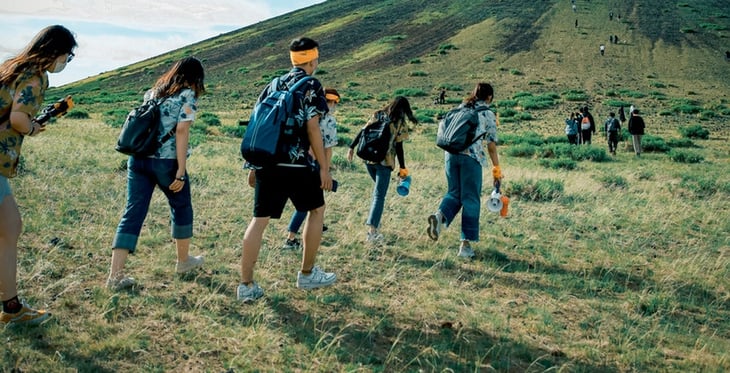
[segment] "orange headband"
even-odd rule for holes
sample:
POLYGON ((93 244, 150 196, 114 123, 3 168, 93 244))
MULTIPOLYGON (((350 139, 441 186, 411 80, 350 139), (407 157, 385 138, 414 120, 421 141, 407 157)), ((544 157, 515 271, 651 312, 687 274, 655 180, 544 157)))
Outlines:
POLYGON ((290 57, 291 61, 294 66, 302 65, 307 63, 318 58, 318 48, 315 47, 314 49, 299 51, 290 51, 290 57))
POLYGON ((340 99, 340 97, 336 95, 331 93, 327 93, 325 96, 326 100, 329 101, 334 101, 335 103, 339 103, 340 99))

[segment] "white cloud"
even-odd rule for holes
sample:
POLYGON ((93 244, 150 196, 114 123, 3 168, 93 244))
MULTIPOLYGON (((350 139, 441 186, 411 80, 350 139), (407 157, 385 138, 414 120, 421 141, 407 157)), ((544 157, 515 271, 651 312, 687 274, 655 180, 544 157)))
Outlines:
POLYGON ((3 60, 15 54, 27 44, 41 28, 51 24, 63 24, 76 34, 78 43, 77 56, 61 74, 50 74, 50 83, 57 86, 120 67, 230 31, 306 6, 321 2, 323 0, 208 0, 204 1, 196 0, 156 1, 138 0, 114 1, 108 0, 35 0, 31 1, 15 1, 4 4, 0 18, 3 24, 4 32, 0 34, 0 59, 3 60))

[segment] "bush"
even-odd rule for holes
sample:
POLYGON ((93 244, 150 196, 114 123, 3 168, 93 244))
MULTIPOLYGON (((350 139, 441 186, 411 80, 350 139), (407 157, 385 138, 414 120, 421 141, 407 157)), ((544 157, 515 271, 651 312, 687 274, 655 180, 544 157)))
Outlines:
POLYGON ((656 136, 650 135, 645 135, 641 141, 641 146, 644 151, 651 152, 666 152, 670 150, 669 146, 666 143, 662 138, 656 136))
POLYGON ((684 139, 671 139, 667 141, 667 145, 671 147, 672 148, 694 148, 698 147, 697 145, 693 143, 693 141, 687 138, 682 138, 684 139))
POLYGON ((199 117, 200 121, 207 126, 220 126, 221 122, 219 118, 216 114, 205 112, 203 112, 199 117))
POLYGON ((66 118, 75 119, 88 119, 90 118, 88 112, 81 110, 72 110, 65 115, 66 118))
POLYGON ((516 144, 507 148, 506 150, 506 154, 513 157, 518 157, 529 158, 533 157, 536 152, 538 151, 538 147, 529 144, 523 143, 519 143, 521 144, 516 144))
POLYGON ((692 125, 685 127, 680 127, 679 130, 680 133, 683 137, 691 139, 709 139, 709 131, 705 129, 699 125, 692 125))
POLYGON ((601 176, 600 180, 604 187, 608 189, 624 189, 628 188, 628 184, 627 180, 623 177, 619 175, 606 175, 602 177, 601 176))
POLYGON ((402 88, 394 91, 394 95, 397 96, 416 97, 420 97, 427 96, 426 92, 420 89, 410 88, 402 88))
POLYGON ((675 162, 680 163, 690 163, 688 164, 698 163, 702 162, 704 159, 701 155, 694 152, 684 150, 680 150, 672 149, 668 154, 670 159, 675 162))
POLYGON ((424 71, 413 71, 409 73, 408 76, 415 77, 423 77, 428 76, 428 73, 424 71))
POLYGON ((547 179, 542 179, 536 181, 530 180, 513 182, 509 187, 510 195, 523 200, 538 202, 546 202, 554 200, 558 198, 562 195, 564 188, 563 183, 557 180, 547 179))
POLYGON ((540 165, 547 168, 553 169, 574 170, 577 166, 577 162, 570 159, 561 158, 557 159, 543 159, 540 161, 540 165))

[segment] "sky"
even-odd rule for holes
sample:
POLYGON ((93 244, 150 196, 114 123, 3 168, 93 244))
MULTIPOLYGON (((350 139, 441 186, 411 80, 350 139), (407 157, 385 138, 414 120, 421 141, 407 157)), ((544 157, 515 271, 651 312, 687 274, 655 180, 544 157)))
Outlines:
POLYGON ((324 1, 319 0, 141 0, 4 0, 0 12, 0 62, 16 55, 27 45, 40 30, 49 25, 62 24, 74 33, 78 44, 73 61, 59 74, 49 74, 49 86, 58 86, 134 63, 191 44, 271 18, 324 1))

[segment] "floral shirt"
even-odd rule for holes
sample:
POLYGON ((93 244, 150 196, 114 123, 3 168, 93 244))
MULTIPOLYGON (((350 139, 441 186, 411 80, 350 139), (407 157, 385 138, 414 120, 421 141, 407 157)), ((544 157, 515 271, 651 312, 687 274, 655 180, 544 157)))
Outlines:
POLYGON ((331 148, 336 146, 338 142, 337 137, 337 127, 336 119, 329 112, 322 117, 320 121, 320 128, 324 145, 324 148, 331 148))
MULTIPOLYGON (((194 121, 197 110, 197 101, 195 93, 192 89, 187 88, 182 90, 178 93, 165 99, 161 104, 160 108, 163 130, 160 136, 160 141, 178 122, 194 121)), ((155 154, 149 157, 160 159, 177 159, 175 133, 164 143, 160 147, 155 154)), ((154 93, 152 89, 145 93, 144 100, 147 101, 153 98, 154 93)), ((191 149, 188 143, 187 156, 190 156, 191 149)))
MULTIPOLYGON (((47 73, 38 71, 28 70, 19 75, 12 85, 0 87, 0 118, 2 118, 0 125, 0 131, 8 130, 13 131, 10 127, 9 117, 11 112, 20 112, 25 113, 32 118, 37 114, 43 104, 44 94, 48 87, 48 80, 47 73)), ((3 174, 14 176, 16 172, 20 154, 20 148, 22 144, 23 135, 4 137, 0 144, 0 158, 2 158, 0 165, 3 174)))
POLYGON ((493 142, 497 142, 496 116, 484 101, 478 101, 475 106, 476 108, 487 107, 488 110, 479 111, 479 125, 477 128, 477 135, 484 133, 485 134, 481 141, 477 141, 466 150, 464 152, 481 164, 482 167, 489 167, 488 157, 485 151, 485 143, 493 142))

